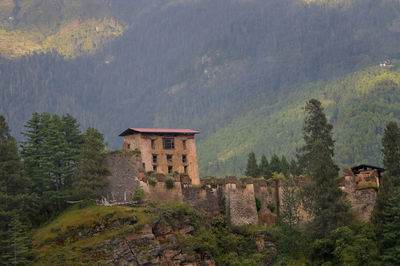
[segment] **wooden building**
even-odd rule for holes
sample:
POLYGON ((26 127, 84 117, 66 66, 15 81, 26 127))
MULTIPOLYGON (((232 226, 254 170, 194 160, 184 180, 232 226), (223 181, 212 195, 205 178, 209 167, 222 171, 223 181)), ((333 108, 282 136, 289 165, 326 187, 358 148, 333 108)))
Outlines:
POLYGON ((124 136, 124 150, 140 150, 143 164, 143 168, 147 171, 152 171, 165 174, 172 174, 175 172, 187 174, 191 179, 193 184, 200 184, 195 140, 194 135, 201 132, 188 129, 165 129, 143 128, 128 128, 118 136, 124 136))

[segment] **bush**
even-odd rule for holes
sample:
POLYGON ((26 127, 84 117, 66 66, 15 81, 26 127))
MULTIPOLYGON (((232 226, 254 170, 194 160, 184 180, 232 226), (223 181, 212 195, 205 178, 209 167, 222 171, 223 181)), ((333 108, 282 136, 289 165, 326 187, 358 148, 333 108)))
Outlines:
POLYGON ((174 188, 174 180, 171 178, 167 178, 165 181, 166 187, 167 189, 171 189, 174 188))
POLYGON ((145 194, 143 189, 140 188, 136 190, 135 193, 132 198, 133 201, 136 201, 140 203, 145 199, 145 194))
POLYGON ((273 211, 277 208, 276 207, 275 203, 271 203, 273 202, 269 203, 268 203, 267 207, 271 212, 275 212, 273 211))
POLYGON ((152 177, 148 177, 148 183, 153 186, 155 186, 157 182, 156 178, 152 177))

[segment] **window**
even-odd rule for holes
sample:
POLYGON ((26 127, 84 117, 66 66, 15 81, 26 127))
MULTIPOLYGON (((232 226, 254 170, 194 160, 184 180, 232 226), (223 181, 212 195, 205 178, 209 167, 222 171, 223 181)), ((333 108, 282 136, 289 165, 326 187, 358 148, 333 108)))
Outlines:
POLYGON ((173 170, 172 166, 168 166, 168 173, 171 174, 173 170))
POLYGON ((166 155, 167 161, 168 162, 172 162, 172 154, 168 154, 166 155))
POLYGON ((187 174, 187 170, 188 166, 184 166, 184 173, 187 174))
POLYGON ((155 149, 155 140, 153 139, 151 139, 151 148, 154 149, 155 149))
POLYGON ((174 149, 174 139, 172 138, 164 138, 163 141, 163 145, 164 149, 174 149))
POLYGON ((185 163, 183 164, 187 163, 187 157, 185 153, 183 156, 182 154, 182 163, 185 163))
POLYGON ((143 168, 143 169, 147 169, 145 167, 145 163, 142 164, 143 168))
POLYGON ((153 165, 153 171, 157 171, 157 166, 155 165, 153 165))
POLYGON ((157 154, 153 154, 152 157, 152 159, 153 163, 157 163, 157 154))
POLYGON ((127 144, 127 149, 130 149, 130 144, 127 144))
POLYGON ((186 151, 186 140, 183 140, 182 143, 184 151, 185 149, 186 151))

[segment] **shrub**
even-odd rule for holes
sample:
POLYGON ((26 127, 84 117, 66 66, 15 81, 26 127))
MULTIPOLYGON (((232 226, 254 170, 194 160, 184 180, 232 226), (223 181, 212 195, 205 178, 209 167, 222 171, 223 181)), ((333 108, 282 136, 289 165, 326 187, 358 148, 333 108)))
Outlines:
POLYGON ((378 187, 376 183, 372 182, 368 182, 370 183, 363 183, 357 184, 356 188, 359 189, 365 189, 372 188, 376 190, 377 191, 378 191, 378 187))
POLYGON ((152 177, 148 177, 148 183, 153 186, 155 186, 157 182, 156 178, 152 177))
POLYGON ((133 201, 136 201, 141 203, 145 198, 145 194, 143 189, 140 188, 136 190, 135 193, 132 198, 133 201))
POLYGON ((171 189, 174 188, 174 180, 171 178, 167 178, 165 181, 166 187, 167 189, 171 189))
POLYGON ((267 207, 271 212, 275 212, 273 211, 277 208, 276 207, 275 203, 270 202, 271 203, 268 203, 267 207))

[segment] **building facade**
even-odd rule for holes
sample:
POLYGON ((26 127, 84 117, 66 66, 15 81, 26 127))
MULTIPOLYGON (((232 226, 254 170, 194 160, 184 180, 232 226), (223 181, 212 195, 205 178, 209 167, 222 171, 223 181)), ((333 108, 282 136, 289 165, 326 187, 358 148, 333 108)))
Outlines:
POLYGON ((124 137, 124 150, 140 150, 142 159, 143 167, 145 171, 152 171, 165 174, 172 174, 175 172, 187 174, 191 179, 193 184, 200 184, 195 138, 195 134, 201 133, 198 131, 187 129, 163 129, 141 128, 129 128, 119 135, 124 137))

